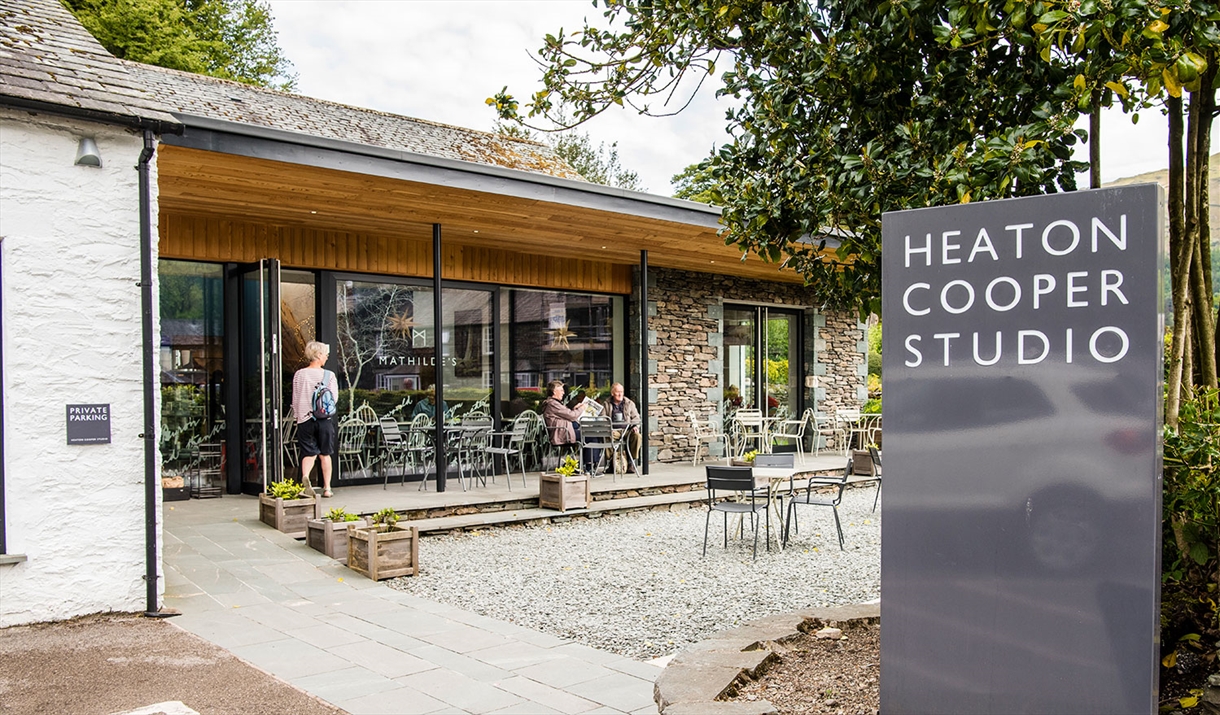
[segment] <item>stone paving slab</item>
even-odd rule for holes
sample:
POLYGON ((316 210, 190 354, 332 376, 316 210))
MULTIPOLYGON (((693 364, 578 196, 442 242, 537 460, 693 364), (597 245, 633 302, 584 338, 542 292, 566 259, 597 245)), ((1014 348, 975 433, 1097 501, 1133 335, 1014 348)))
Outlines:
POLYGON ((652 702, 653 682, 659 668, 543 633, 398 591, 371 581, 258 521, 254 500, 234 500, 249 507, 250 515, 237 514, 228 499, 182 502, 166 513, 166 605, 184 614, 170 622, 229 650, 247 662, 355 715, 386 713, 578 713, 582 715, 657 712, 652 702))

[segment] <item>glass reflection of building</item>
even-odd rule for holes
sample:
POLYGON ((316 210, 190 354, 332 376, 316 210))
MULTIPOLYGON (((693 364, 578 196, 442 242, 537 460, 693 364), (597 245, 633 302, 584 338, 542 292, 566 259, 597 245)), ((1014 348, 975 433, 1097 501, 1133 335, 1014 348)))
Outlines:
MULTIPOLYGON (((613 381, 625 381, 625 309, 623 296, 461 284, 445 288, 441 326, 435 326, 433 284, 417 279, 282 269, 279 282, 282 408, 290 411, 292 374, 305 365, 304 344, 317 338, 331 344, 329 367, 338 377, 340 419, 367 405, 379 417, 387 415, 404 422, 440 379, 449 419, 477 412, 507 419, 540 405, 547 382, 557 379, 590 396, 602 398, 613 381), (442 357, 438 366, 434 347, 439 336, 442 357), (493 344, 498 336, 500 360, 496 365, 493 344), (500 404, 492 404, 497 380, 500 390, 500 404)), ((231 265, 163 259, 159 264, 161 286, 162 454, 165 473, 188 473, 199 466, 199 445, 224 445, 226 409, 257 410, 256 381, 246 374, 246 389, 240 395, 226 397, 226 380, 256 370, 258 350, 241 326, 249 321, 249 285, 226 293, 225 282, 243 274, 231 265)), ((252 412, 243 420, 245 445, 240 454, 243 484, 261 484, 263 467, 252 412)), ((289 435, 290 414, 281 413, 285 437, 289 435)))

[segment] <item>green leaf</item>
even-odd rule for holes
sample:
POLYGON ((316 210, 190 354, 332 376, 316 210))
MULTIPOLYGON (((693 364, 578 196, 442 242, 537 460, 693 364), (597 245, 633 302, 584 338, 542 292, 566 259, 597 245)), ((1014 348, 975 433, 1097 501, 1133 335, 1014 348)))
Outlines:
POLYGON ((1206 564, 1208 560, 1209 551, 1206 545, 1200 542, 1196 542, 1190 546, 1190 556, 1197 564, 1202 565, 1206 564))

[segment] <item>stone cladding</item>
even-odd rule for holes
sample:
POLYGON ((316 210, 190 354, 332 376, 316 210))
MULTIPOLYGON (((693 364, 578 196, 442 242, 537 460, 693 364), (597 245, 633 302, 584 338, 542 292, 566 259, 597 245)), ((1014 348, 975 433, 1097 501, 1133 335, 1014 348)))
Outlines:
MULTIPOLYGON (((820 302, 811 289, 799 284, 771 282, 661 268, 649 268, 648 343, 650 459, 666 463, 693 459, 696 447, 687 415, 691 411, 704 418, 720 409, 724 387, 721 383, 724 355, 722 327, 723 307, 726 302, 804 309, 804 361, 802 376, 816 376, 816 387, 803 387, 805 406, 830 413, 841 407, 859 408, 866 398, 867 352, 864 327, 852 312, 817 309, 820 302)), ((638 272, 636 292, 631 302, 629 322, 632 345, 639 345, 638 272)), ((633 385, 639 387, 639 355, 634 349, 630 359, 633 385)), ((712 456, 723 456, 723 444, 713 445, 712 456)))

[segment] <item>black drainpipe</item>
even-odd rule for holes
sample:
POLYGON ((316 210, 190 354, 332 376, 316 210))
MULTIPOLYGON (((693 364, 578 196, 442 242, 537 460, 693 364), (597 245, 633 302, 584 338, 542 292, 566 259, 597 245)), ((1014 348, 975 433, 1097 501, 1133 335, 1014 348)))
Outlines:
POLYGON ((156 469, 156 437, 153 350, 152 247, 150 162, 154 154, 154 133, 146 128, 143 132, 144 147, 140 155, 137 168, 139 179, 140 243, 140 282, 142 313, 144 430, 140 436, 144 439, 145 490, 146 588, 146 617, 161 618, 176 614, 161 611, 158 604, 157 518, 156 491, 158 487, 156 469))
POLYGON ((434 428, 434 465, 436 469, 436 487, 438 493, 446 490, 448 464, 447 460, 445 436, 444 392, 443 377, 444 376, 442 335, 443 331, 443 313, 442 298, 443 294, 442 273, 442 224, 433 223, 433 288, 434 292, 433 307, 435 377, 434 428))
POLYGON ((649 393, 648 364, 649 360, 648 339, 648 254, 647 250, 641 250, 640 269, 640 327, 640 363, 641 371, 640 394, 641 432, 641 467, 644 475, 649 475, 649 393))

